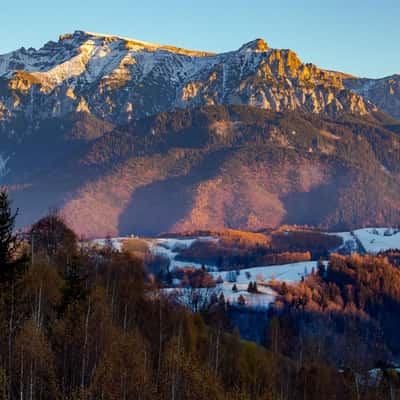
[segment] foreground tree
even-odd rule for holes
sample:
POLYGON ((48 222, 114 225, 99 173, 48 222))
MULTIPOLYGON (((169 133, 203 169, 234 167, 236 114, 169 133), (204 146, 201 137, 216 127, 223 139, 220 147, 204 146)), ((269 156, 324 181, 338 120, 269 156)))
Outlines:
POLYGON ((71 259, 77 251, 77 245, 78 239, 76 235, 68 226, 60 214, 56 211, 52 211, 49 215, 45 216, 31 227, 30 234, 31 245, 33 250, 32 253, 39 257, 44 256, 51 262, 65 266, 71 262, 71 259))
POLYGON ((1 317, 0 344, 7 358, 8 390, 9 396, 12 392, 14 372, 14 341, 16 331, 23 318, 23 313, 21 305, 24 300, 24 293, 21 287, 21 277, 28 265, 28 258, 23 252, 21 244, 14 232, 16 218, 18 214, 18 210, 13 213, 7 190, 0 190, 0 305, 1 317))
POLYGON ((18 214, 18 210, 14 212, 11 209, 11 203, 6 190, 1 190, 0 193, 0 283, 9 283, 15 280, 18 274, 22 272, 27 265, 27 259, 26 255, 21 255, 21 247, 17 237, 14 232, 16 218, 18 214))

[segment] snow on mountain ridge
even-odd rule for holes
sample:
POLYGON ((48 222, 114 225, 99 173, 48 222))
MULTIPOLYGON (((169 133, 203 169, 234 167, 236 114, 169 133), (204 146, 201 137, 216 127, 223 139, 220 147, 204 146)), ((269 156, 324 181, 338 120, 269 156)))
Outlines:
POLYGON ((263 39, 257 39, 241 46, 238 50, 217 54, 182 49, 171 46, 154 44, 115 36, 98 34, 82 31, 76 31, 71 34, 61 35, 59 42, 48 42, 40 49, 22 49, 0 56, 0 78, 5 78, 9 92, 0 93, 0 119, 5 120, 21 117, 26 121, 25 125, 32 127, 40 120, 45 118, 62 117, 72 112, 86 112, 113 123, 122 123, 161 112, 207 105, 231 104, 246 105, 277 111, 301 109, 315 113, 344 111, 359 114, 367 114, 372 106, 364 102, 362 97, 344 88, 341 78, 318 68, 312 64, 304 64, 292 50, 271 49, 263 39))

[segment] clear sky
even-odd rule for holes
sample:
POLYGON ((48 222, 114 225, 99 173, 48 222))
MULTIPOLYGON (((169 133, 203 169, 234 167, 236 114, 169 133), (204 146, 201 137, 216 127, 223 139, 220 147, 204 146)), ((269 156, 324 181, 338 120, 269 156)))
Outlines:
POLYGON ((59 34, 80 30, 119 35, 147 41, 218 52, 236 49, 244 43, 259 37, 265 39, 272 48, 292 48, 304 62, 312 62, 321 67, 343 71, 361 76, 380 77, 400 72, 400 0, 228 0, 70 0, 64 1, 46 0, 1 1, 0 26, 0 54, 22 47, 39 47, 49 40, 57 40, 59 34))

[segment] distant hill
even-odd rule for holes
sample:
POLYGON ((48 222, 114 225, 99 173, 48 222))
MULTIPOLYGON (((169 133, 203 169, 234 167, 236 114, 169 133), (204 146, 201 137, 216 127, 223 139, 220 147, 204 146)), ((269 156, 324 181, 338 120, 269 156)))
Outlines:
POLYGON ((161 114, 114 128, 89 116, 70 116, 66 125, 65 119, 48 121, 43 129, 14 146, 15 154, 7 164, 9 172, 2 180, 11 188, 16 204, 25 210, 19 223, 27 224, 46 212, 49 206, 61 207, 71 224, 81 235, 94 236, 122 233, 156 234, 164 231, 219 228, 236 228, 253 230, 285 224, 306 224, 332 229, 347 229, 367 225, 395 225, 400 223, 400 191, 399 174, 400 138, 396 133, 386 128, 388 120, 380 114, 370 119, 347 115, 338 118, 297 112, 276 113, 247 106, 213 106, 161 114), (63 136, 54 135, 62 128, 63 136), (98 137, 87 132, 98 131, 98 137))
POLYGON ((256 39, 231 52, 216 54, 139 41, 116 36, 77 31, 37 49, 22 49, 0 56, 0 183, 9 187, 17 204, 25 209, 19 224, 24 226, 46 213, 50 206, 61 208, 76 231, 89 236, 124 233, 154 234, 171 230, 234 228, 255 230, 283 224, 307 224, 333 229, 345 229, 367 225, 399 224, 399 142, 400 124, 398 79, 397 75, 379 80, 361 79, 341 72, 327 71, 301 61, 293 51, 270 48, 264 40, 256 39))

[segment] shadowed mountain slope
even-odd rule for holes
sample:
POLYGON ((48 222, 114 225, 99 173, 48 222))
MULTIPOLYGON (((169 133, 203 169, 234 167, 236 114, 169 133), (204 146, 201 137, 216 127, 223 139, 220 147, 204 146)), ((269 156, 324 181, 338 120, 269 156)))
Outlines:
MULTIPOLYGON (((108 124, 98 136, 87 135, 88 127, 102 123, 92 117, 70 116, 70 124, 56 140, 32 142, 30 137, 14 145, 15 154, 7 164, 9 171, 2 179, 12 190, 16 204, 24 209, 25 219, 19 223, 27 224, 46 212, 48 207, 56 206, 62 209, 71 225, 81 234, 91 236, 124 233, 156 234, 167 230, 234 228, 253 230, 287 223, 308 224, 331 229, 347 229, 364 225, 391 225, 400 223, 400 187, 399 176, 400 138, 395 132, 385 128, 388 119, 380 113, 370 119, 347 115, 335 119, 318 115, 292 112, 278 113, 242 106, 216 106, 160 114, 113 129, 108 124)), ((49 127, 59 127, 60 121, 52 120, 49 127)), ((51 134, 45 130, 41 135, 51 134)))

